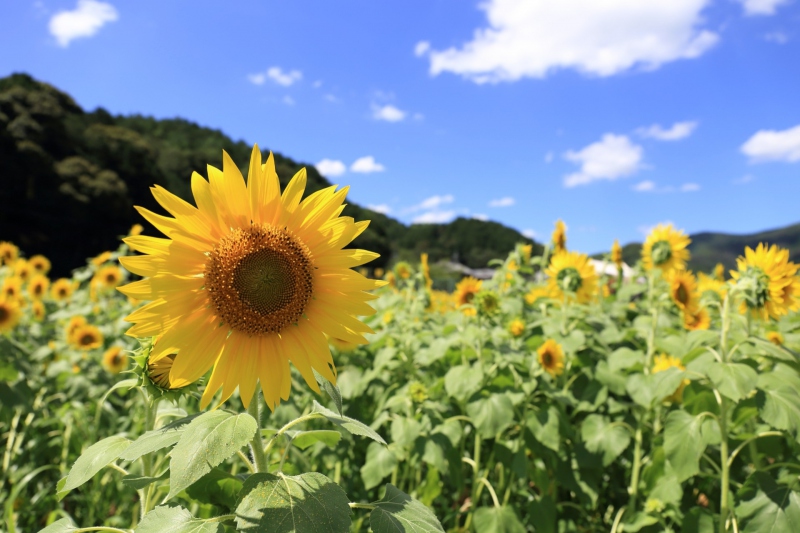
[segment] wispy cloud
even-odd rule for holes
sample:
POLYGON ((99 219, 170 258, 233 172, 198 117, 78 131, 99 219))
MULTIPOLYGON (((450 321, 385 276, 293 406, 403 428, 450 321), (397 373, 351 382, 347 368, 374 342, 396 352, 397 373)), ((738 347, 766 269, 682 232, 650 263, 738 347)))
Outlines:
POLYGON ((488 204, 489 207, 507 207, 511 206, 515 204, 515 198, 508 196, 503 198, 495 199, 491 200, 488 204))
POLYGON ((522 235, 529 238, 530 239, 534 239, 537 235, 537 233, 532 229, 523 229, 521 233, 522 233, 522 235))
POLYGON ((637 184, 632 187, 634 191, 641 192, 649 192, 655 190, 656 185, 654 181, 649 180, 645 180, 637 184))
POLYGON ((451 210, 446 211, 432 211, 424 213, 414 218, 412 222, 416 224, 434 224, 450 222, 456 216, 456 212, 451 210))
POLYGON ((385 214, 385 215, 391 213, 392 209, 388 204, 367 204, 367 208, 378 213, 385 214))
POLYGON ((636 184, 631 188, 635 191, 640 192, 665 193, 684 192, 695 192, 700 190, 701 186, 696 183, 686 183, 677 188, 673 186, 668 186, 658 187, 654 181, 646 180, 636 184))
POLYGON ((748 156, 751 162, 781 161, 788 162, 795 162, 800 161, 800 125, 781 131, 773 130, 761 130, 756 133, 741 146, 742 153, 748 156))
POLYGON ((580 185, 585 185, 598 180, 607 180, 611 181, 634 174, 640 170, 642 166, 643 151, 641 147, 631 142, 627 136, 607 133, 599 141, 589 145, 579 151, 570 151, 565 154, 565 159, 581 165, 580 171, 564 177, 564 186, 570 188, 580 185))
POLYGON ((778 31, 774 31, 776 32, 771 32, 764 35, 764 38, 766 41, 778 44, 785 44, 789 42, 789 37, 786 33, 778 31))
POLYGON ((701 188, 699 184, 695 183, 685 183, 680 187, 680 191, 683 192, 695 192, 700 190, 701 188))
POLYGON ((373 113, 372 115, 373 119, 390 122, 399 122, 404 120, 408 113, 390 104, 384 105, 382 106, 373 104, 373 113))
POLYGON ((489 219, 488 215, 484 214, 476 213, 471 216, 471 218, 482 221, 488 221, 489 219))
POLYGON ((658 123, 645 128, 641 128, 637 129, 637 133, 641 136, 646 138, 650 138, 663 141, 674 141, 686 138, 691 135, 698 124, 696 121, 675 122, 671 128, 663 128, 658 123))
POLYGON ((115 7, 109 3, 93 0, 78 0, 76 8, 72 10, 62 10, 53 15, 49 22, 49 31, 56 39, 59 46, 67 47, 72 40, 80 38, 87 38, 96 34, 106 23, 118 20, 119 15, 115 7))
POLYGON ((774 15, 780 6, 789 3, 789 0, 740 0, 743 6, 744 11, 746 16, 756 16, 760 15, 765 16, 774 15))
POLYGON ((269 79, 280 86, 288 87, 301 80, 303 76, 301 71, 295 70, 285 72, 279 67, 275 66, 270 68, 264 72, 253 74, 249 74, 247 77, 250 82, 256 85, 262 85, 269 79))
POLYGON ((343 175, 346 171, 346 165, 342 161, 329 159, 326 158, 315 164, 316 169, 324 176, 329 177, 337 177, 343 175))
POLYGON ((744 184, 749 183, 755 180, 754 176, 750 174, 748 174, 736 179, 734 179, 732 183, 742 185, 740 184, 744 184))
POLYGON ((385 170, 385 166, 377 162, 373 156, 366 156, 359 158, 351 164, 350 169, 352 172, 361 173, 368 173, 381 172, 385 170))

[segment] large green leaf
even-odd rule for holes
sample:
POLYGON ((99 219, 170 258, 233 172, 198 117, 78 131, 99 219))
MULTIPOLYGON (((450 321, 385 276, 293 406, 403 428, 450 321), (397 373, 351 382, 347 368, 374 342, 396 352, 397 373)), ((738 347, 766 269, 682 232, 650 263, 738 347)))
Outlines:
POLYGON ((312 369, 316 380, 321 389, 325 390, 325 391, 334 402, 338 412, 341 416, 343 413, 342 394, 339 388, 328 380, 313 368, 312 369))
POLYGON ((474 516, 475 530, 481 533, 526 533, 526 530, 519 520, 511 507, 503 506, 499 507, 481 507, 476 510, 474 516))
POLYGON ((353 434, 364 436, 368 437, 382 444, 386 444, 385 440, 377 433, 373 429, 359 421, 349 417, 337 414, 314 401, 313 404, 313 412, 322 414, 325 418, 353 434))
POLYGON ((254 418, 246 413, 235 415, 219 410, 206 412, 189 423, 171 453, 170 468, 170 490, 168 499, 173 497, 211 471, 211 469, 230 457, 249 442, 257 431, 257 424, 254 418))
POLYGON ((392 422, 391 428, 392 442, 401 447, 408 447, 412 446, 419 435, 421 431, 421 425, 416 419, 397 416, 392 422))
POLYGON ((467 405, 467 412, 481 435, 488 438, 494 437, 498 435, 512 423, 514 419, 514 410, 513 405, 509 397, 503 393, 496 393, 472 402, 467 405))
POLYGON ((303 450, 318 442, 323 442, 328 448, 335 448, 335 447, 341 439, 342 435, 339 431, 331 430, 311 430, 309 431, 302 431, 294 435, 291 442, 295 446, 303 450))
POLYGON ((709 511, 699 507, 694 507, 688 511, 683 521, 681 533, 715 533, 716 529, 713 516, 709 511))
POLYGON ((67 476, 57 483, 57 496, 60 501, 68 492, 81 485, 90 479, 103 468, 120 457, 132 442, 121 436, 112 436, 95 443, 82 453, 70 470, 67 476))
POLYGON ((134 530, 135 533, 220 533, 222 530, 222 525, 217 522, 210 522, 195 518, 192 515, 189 511, 181 507, 170 507, 162 506, 154 509, 146 515, 134 530))
POLYGON ((773 372, 759 377, 758 384, 760 391, 757 398, 760 414, 762 419, 776 429, 785 430, 796 432, 800 429, 800 393, 792 387, 787 385, 781 377, 773 372))
POLYGON ((376 502, 376 508, 370 513, 370 526, 375 533, 444 533, 442 526, 431 510, 420 502, 413 499, 408 495, 390 484, 386 484, 386 494, 381 501, 376 502))
POLYGON ((133 442, 119 457, 125 460, 133 461, 144 455, 175 444, 179 440, 181 435, 191 421, 198 417, 201 413, 182 418, 156 430, 146 432, 133 442))
POLYGON ((603 466, 607 466, 613 462, 628 446, 631 440, 631 436, 628 430, 624 426, 610 423, 607 417, 596 414, 591 414, 583 422, 581 426, 581 435, 587 449, 593 453, 602 453, 603 459, 603 466))
POLYGON ((203 503, 208 503, 231 509, 236 508, 237 496, 242 489, 243 483, 241 479, 221 469, 215 467, 207 474, 194 483, 186 489, 186 494, 193 499, 203 503))
POLYGON ((370 489, 380 484, 394 469, 398 464, 398 457, 387 447, 378 443, 370 443, 367 449, 366 460, 360 471, 366 489, 370 489))
POLYGON ((76 531, 78 529, 73 523, 71 519, 67 518, 62 518, 39 531, 39 533, 68 533, 76 531))
POLYGON ((626 370, 628 370, 637 365, 644 366, 645 356, 643 352, 636 350, 632 350, 626 347, 622 347, 617 349, 609 355, 607 360, 609 369, 613 372, 620 372, 626 370))
POLYGON ((334 482, 320 473, 311 472, 295 476, 276 475, 261 473, 254 474, 247 479, 242 490, 243 495, 235 511, 237 530, 255 533, 348 533, 351 525, 349 500, 344 491, 334 482))
POLYGON ((694 416, 682 410, 674 410, 666 417, 664 432, 664 449, 667 459, 679 481, 683 481, 699 473, 699 461, 707 445, 707 438, 703 437, 704 416, 694 416))
POLYGON ((464 402, 471 396, 480 389, 484 378, 483 372, 480 366, 459 365, 450 369, 445 376, 444 381, 445 389, 449 395, 460 402, 464 402))
POLYGON ((535 529, 536 533, 557 533, 557 508, 553 497, 549 495, 544 495, 540 499, 531 501, 528 506, 528 518, 535 529))
POLYGON ((544 446, 554 451, 559 451, 560 441, 559 421, 560 415, 558 409, 554 406, 550 406, 546 411, 542 410, 528 415, 526 421, 526 425, 530 430, 536 440, 544 446))
POLYGON ((737 514, 743 526, 742 533, 797 533, 800 529, 800 494, 784 485, 779 484, 764 472, 756 472, 748 478, 738 493, 741 502, 737 509, 737 514))
POLYGON ((707 375, 716 388, 723 395, 736 402, 745 397, 755 388, 758 378, 757 372, 751 367, 745 364, 737 363, 726 363, 718 362, 710 366, 707 370, 707 375))

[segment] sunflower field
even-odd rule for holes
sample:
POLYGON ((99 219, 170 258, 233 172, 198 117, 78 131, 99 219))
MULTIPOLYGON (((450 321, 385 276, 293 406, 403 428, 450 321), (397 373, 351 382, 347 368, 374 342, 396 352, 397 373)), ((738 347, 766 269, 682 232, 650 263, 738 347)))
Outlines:
POLYGON ((767 243, 743 250, 736 270, 695 274, 687 269, 689 238, 671 226, 657 226, 647 238, 636 266, 623 265, 618 242, 603 261, 569 249, 565 225, 560 222, 540 257, 526 244, 493 261, 492 279, 463 278, 451 293, 439 290, 426 256, 384 272, 369 266, 376 253, 346 247, 367 225, 340 215, 347 190, 325 189, 304 198, 305 174, 301 171, 281 192, 271 155, 265 162, 255 147, 246 181, 226 153, 223 168, 192 176, 193 206, 157 186, 152 193, 170 216, 139 210, 163 236, 146 236, 137 224, 117 249, 90 259, 69 278, 49 280, 50 261, 42 256, 27 257, 14 243, 0 241, 0 530, 5 533, 128 532, 144 533, 293 532, 399 532, 558 533, 569 532, 798 533, 800 522, 800 279, 787 251, 767 243))

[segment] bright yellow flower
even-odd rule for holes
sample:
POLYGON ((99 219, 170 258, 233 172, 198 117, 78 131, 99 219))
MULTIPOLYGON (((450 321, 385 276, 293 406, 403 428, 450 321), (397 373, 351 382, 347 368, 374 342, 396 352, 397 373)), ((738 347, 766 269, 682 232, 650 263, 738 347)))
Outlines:
POLYGON ((515 337, 519 337, 524 333, 525 329, 525 322, 520 319, 514 319, 509 325, 509 332, 515 337))
POLYGON ((23 281, 21 278, 14 276, 4 278, 2 288, 2 295, 0 295, 0 299, 13 300, 17 300, 21 298, 23 281))
POLYGON ((201 409, 207 406, 220 388, 225 402, 238 387, 243 404, 249 406, 259 379, 266 403, 272 409, 290 396, 289 361, 298 369, 310 388, 320 392, 313 369, 335 384, 335 369, 326 335, 362 345, 368 342, 363 334, 373 331, 356 317, 375 313, 366 302, 377 297, 365 291, 382 286, 385 282, 368 279, 351 269, 379 257, 373 252, 346 248, 369 224, 340 216, 347 190, 332 186, 316 192, 301 201, 306 185, 305 168, 295 175, 282 193, 272 154, 264 165, 257 146, 252 151, 247 184, 230 156, 223 151, 223 170, 209 166, 209 182, 194 172, 191 185, 197 208, 158 186, 152 189, 155 199, 175 218, 163 217, 139 207, 138 211, 168 239, 140 236, 124 238, 126 244, 145 255, 119 258, 125 269, 146 278, 118 289, 129 297, 152 301, 125 318, 134 325, 127 334, 138 337, 162 336, 150 355, 151 362, 178 352, 169 375, 172 387, 181 387, 197 380, 214 367, 201 400, 201 409))
POLYGON ((707 310, 703 307, 698 306, 685 309, 683 313, 683 324, 686 329, 691 330, 705 330, 709 329, 711 321, 707 310))
POLYGON ((530 262, 532 254, 533 248, 532 244, 520 245, 520 250, 522 257, 526 264, 530 262))
POLYGON ((85 317, 81 315, 78 315, 71 317, 65 329, 65 335, 67 342, 71 344, 75 344, 76 342, 74 339, 75 332, 83 326, 87 324, 85 317))
POLYGON ((453 300, 450 294, 444 291, 438 290, 429 290, 430 302, 427 311, 431 312, 446 313, 454 309, 454 305, 453 300))
POLYGON ((548 286, 555 299, 576 299, 581 303, 588 303, 597 292, 597 274, 587 255, 576 252, 561 251, 556 253, 552 256, 550 264, 545 273, 548 277, 548 286))
POLYGON ((780 332, 776 331, 767 331, 766 336, 767 340, 779 346, 783 345, 785 341, 783 336, 780 332))
POLYGON ((718 281, 723 282, 725 281, 725 268, 723 264, 718 262, 715 266, 714 271, 714 276, 718 281))
POLYGON ((392 311, 386 311, 382 316, 382 323, 386 325, 387 325, 393 321, 394 315, 392 311))
POLYGON ((659 224, 648 235, 642 248, 642 256, 645 269, 650 270, 657 268, 661 269, 665 274, 673 270, 682 270, 691 256, 687 248, 691 241, 683 232, 673 229, 671 224, 665 225, 659 224))
POLYGON ((385 279, 391 289, 396 290, 397 286, 397 281, 394 272, 390 271, 385 274, 385 279))
POLYGON ((65 278, 60 278, 53 283, 50 290, 52 298, 57 301, 68 301, 72 294, 74 289, 72 281, 65 278))
POLYGON ((698 296, 696 279, 691 271, 681 270, 673 270, 667 274, 667 280, 670 286, 670 296, 675 304, 682 310, 693 308, 697 305, 698 296))
POLYGON ((549 339, 537 350, 539 362, 543 369, 552 376, 557 376, 564 372, 564 355, 562 347, 552 339, 549 339))
POLYGON ((28 283, 27 292, 32 300, 41 300, 47 292, 51 281, 43 274, 35 274, 28 283))
POLYGON ((517 263, 514 259, 510 259, 507 264, 506 267, 509 271, 513 272, 518 270, 519 269, 519 265, 517 263))
POLYGON ((0 333, 12 330, 19 322, 21 315, 19 305, 16 300, 4 299, 0 299, 0 333))
POLYGON ((119 346, 112 346, 105 351, 103 355, 102 362, 103 367, 109 372, 113 374, 117 374, 123 371, 127 367, 128 361, 128 357, 123 348, 119 346))
POLYGON ((433 283, 430 274, 430 269, 428 261, 428 253, 421 253, 421 268, 425 281, 425 286, 429 291, 432 287, 433 283))
POLYGON ((25 283, 31 276, 33 270, 28 262, 24 259, 17 259, 14 265, 14 270, 15 276, 19 278, 25 283))
POLYGON ((404 261, 399 261, 395 266, 394 270, 397 277, 401 279, 405 280, 410 278, 413 272, 411 268, 410 264, 404 261))
POLYGON ((118 286, 122 280, 122 272, 120 268, 114 265, 109 265, 99 269, 97 273, 95 274, 94 279, 97 284, 107 288, 113 288, 118 286))
POLYGON ((555 229, 552 234, 551 239, 555 252, 566 251, 566 226, 564 222, 559 219, 555 224, 555 229))
MULTIPOLYGON (((680 360, 670 355, 665 354, 661 354, 655 357, 652 370, 653 374, 665 371, 671 368, 677 368, 682 371, 685 369, 680 360)), ((681 402, 684 389, 690 382, 688 379, 684 379, 673 393, 663 400, 675 403, 681 402)))
MULTIPOLYGON (((453 295, 456 307, 460 308, 465 305, 472 304, 475 296, 481 289, 482 285, 482 281, 470 276, 464 278, 456 285, 454 295, 453 295)), ((468 316, 476 316, 476 309, 472 307, 462 309, 463 313, 468 316)))
POLYGON ((622 248, 619 243, 619 239, 615 239, 612 245, 611 254, 611 259, 617 266, 621 265, 623 261, 622 248))
POLYGON ((550 290, 546 287, 532 287, 529 291, 524 297, 526 302, 530 305, 534 305, 538 299, 543 298, 551 298, 550 290))
POLYGON ((129 231, 129 236, 136 236, 140 235, 143 231, 143 226, 139 224, 133 224, 129 231))
POLYGON ((32 304, 32 310, 35 320, 41 321, 45 318, 46 314, 46 310, 45 306, 43 302, 39 300, 35 300, 32 304))
POLYGON ((86 351, 101 347, 103 343, 103 336, 99 329, 95 326, 87 324, 79 327, 72 333, 73 344, 80 349, 86 351))
POLYGON ((41 255, 35 255, 29 259, 29 264, 33 271, 40 274, 47 274, 51 268, 51 262, 45 256, 41 255))
POLYGON ((713 278, 701 272, 698 275, 698 293, 702 296, 705 292, 710 291, 717 295, 720 299, 724 299, 727 291, 727 286, 725 282, 721 281, 715 277, 713 278))
POLYGON ((753 316, 768 320, 770 317, 776 319, 800 307, 800 288, 796 274, 799 266, 789 261, 789 251, 774 245, 768 247, 761 242, 755 250, 748 247, 745 250, 745 256, 737 258, 738 271, 731 271, 732 278, 742 287, 744 297, 740 309, 743 314, 749 310, 753 316))
POLYGON ((112 253, 110 251, 106 251, 91 259, 91 263, 96 266, 100 266, 109 261, 111 258, 112 253))
POLYGON ((16 261, 19 255, 19 250, 17 246, 10 242, 4 241, 0 241, 0 265, 13 265, 16 261))

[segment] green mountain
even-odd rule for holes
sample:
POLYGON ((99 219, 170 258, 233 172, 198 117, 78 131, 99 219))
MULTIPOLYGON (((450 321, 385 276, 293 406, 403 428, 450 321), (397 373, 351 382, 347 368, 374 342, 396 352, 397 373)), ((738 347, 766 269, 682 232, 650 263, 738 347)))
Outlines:
MULTIPOLYGON (((235 141, 218 130, 203 127, 183 119, 160 120, 143 116, 114 116, 101 108, 86 113, 70 96, 25 74, 14 74, 0 80, 0 159, 3 163, 3 176, 0 191, 0 239, 15 242, 29 255, 43 253, 53 261, 53 275, 62 275, 85 263, 86 258, 116 247, 133 223, 148 224, 132 209, 135 204, 161 213, 148 188, 159 184, 190 202, 190 176, 194 170, 204 174, 207 163, 220 166, 222 149, 246 169, 252 147, 241 141, 235 141)), ((446 224, 407 226, 392 218, 350 203, 343 213, 358 220, 371 219, 370 226, 352 245, 381 253, 381 257, 370 265, 384 267, 398 258, 417 260, 420 252, 428 252, 432 261, 455 258, 473 268, 485 267, 489 259, 506 255, 517 242, 532 242, 513 229, 494 222, 462 219, 446 224)), ((274 151, 276 168, 283 187, 303 165, 308 169, 308 194, 331 184, 312 165, 301 164, 274 151)), ((155 228, 146 228, 145 233, 157 235, 155 228)))

